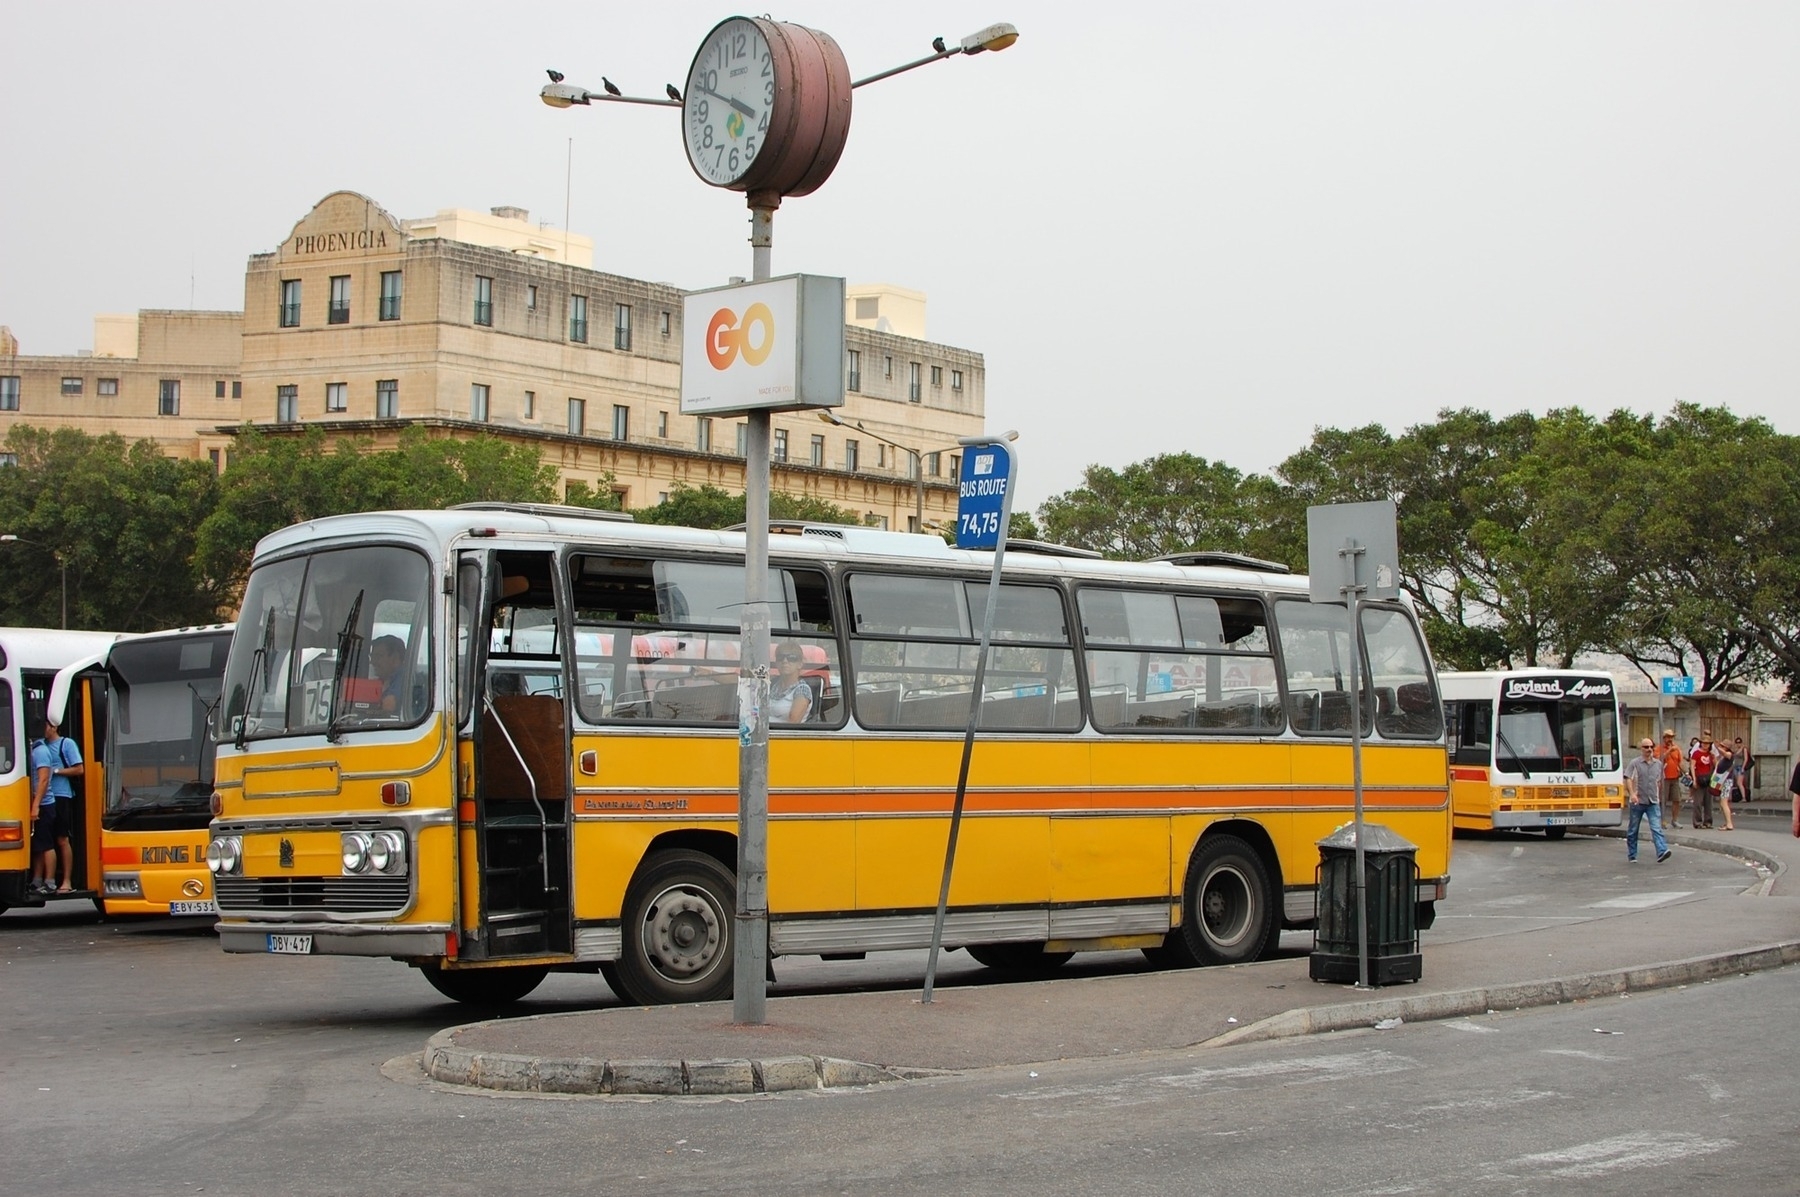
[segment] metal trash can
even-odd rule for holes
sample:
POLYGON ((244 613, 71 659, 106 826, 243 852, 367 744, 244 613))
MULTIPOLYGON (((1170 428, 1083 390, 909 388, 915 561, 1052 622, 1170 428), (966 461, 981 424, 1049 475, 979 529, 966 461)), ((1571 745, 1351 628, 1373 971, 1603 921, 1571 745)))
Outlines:
MULTIPOLYGON (((1371 985, 1419 981, 1421 974, 1416 918, 1417 884, 1416 846, 1382 824, 1363 824, 1364 883, 1367 894, 1368 979, 1371 985)), ((1318 842, 1321 860, 1316 873, 1315 948, 1309 961, 1312 980, 1355 984, 1359 977, 1354 824, 1347 824, 1318 842)))

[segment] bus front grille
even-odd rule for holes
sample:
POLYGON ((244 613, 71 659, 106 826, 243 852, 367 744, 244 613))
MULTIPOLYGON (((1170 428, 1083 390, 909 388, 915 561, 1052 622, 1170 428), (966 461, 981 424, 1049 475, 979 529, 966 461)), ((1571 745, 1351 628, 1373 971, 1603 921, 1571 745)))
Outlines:
POLYGON ((404 877, 297 877, 255 878, 215 876, 214 885, 216 897, 222 912, 273 910, 312 910, 358 913, 398 910, 405 907, 410 897, 408 878, 404 877))

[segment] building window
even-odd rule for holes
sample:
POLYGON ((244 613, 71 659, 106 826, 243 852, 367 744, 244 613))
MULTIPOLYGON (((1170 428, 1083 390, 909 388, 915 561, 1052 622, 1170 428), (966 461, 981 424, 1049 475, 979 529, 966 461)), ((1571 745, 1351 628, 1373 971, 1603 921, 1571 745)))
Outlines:
POLYGON ((712 421, 710 417, 699 417, 697 421, 696 448, 701 452, 711 452, 712 421))
POLYGON ((612 439, 619 441, 626 441, 629 437, 629 407, 622 405, 614 405, 612 409, 612 439))
POLYGON ((667 411, 659 411, 657 415, 657 438, 666 440, 668 436, 668 415, 667 411))
POLYGON ((951 478, 960 478, 960 455, 952 453, 949 458, 949 470, 951 478))
POLYGON ((847 390, 853 392, 861 391, 860 357, 860 351, 850 349, 847 353, 847 390))
POLYGON ((887 445, 878 442, 877 447, 877 469, 887 469, 887 445))
POLYGON ((660 312, 660 318, 659 323, 661 336, 667 339, 671 334, 671 313, 666 310, 660 312))
POLYGON ((921 363, 911 362, 908 369, 908 399, 912 402, 920 402, 922 397, 920 380, 921 376, 921 363))
POLYGON ((951 372, 951 390, 960 392, 963 388, 963 371, 959 369, 953 369, 951 372))
POLYGON ((476 275, 473 314, 473 321, 476 325, 491 326, 493 322, 492 287, 492 278, 476 275))
POLYGON ((788 434, 786 429, 774 429, 772 433, 773 440, 772 449, 772 460, 778 462, 788 462, 788 434))
POLYGON ((579 436, 585 434, 585 400, 571 397, 568 401, 568 430, 571 435, 579 436))
POLYGON ((941 389, 943 382, 943 368, 938 365, 933 365, 930 369, 931 386, 935 389, 941 389))
POLYGON ((889 521, 887 516, 870 512, 866 514, 865 519, 866 526, 881 530, 889 530, 889 521))
POLYGON ((521 413, 523 419, 532 420, 536 419, 535 404, 535 392, 531 390, 525 390, 523 397, 521 413))
POLYGON ((99 397, 117 397, 119 383, 117 378, 101 378, 97 380, 96 392, 99 397))
POLYGON ((225 398, 226 392, 226 384, 224 380, 217 380, 215 383, 215 399, 221 399, 225 398))
POLYGON ((849 472, 854 472, 858 469, 859 445, 857 440, 850 439, 845 442, 845 469, 849 472))
POLYGON ((347 384, 340 382, 326 384, 325 393, 325 410, 329 413, 342 413, 347 411, 347 384))
POLYGON ((84 379, 80 377, 62 377, 61 382, 61 394, 65 396, 79 396, 83 394, 84 386, 84 379))
POLYGON ((534 284, 528 284, 526 289, 527 293, 527 311, 536 312, 538 305, 538 287, 534 284))
POLYGON ((0 468, 9 467, 16 467, 18 464, 17 454, 9 452, 0 453, 0 468))
POLYGON ((926 453, 926 472, 933 477, 941 477, 941 453, 937 452, 926 453))
POLYGON ((297 385, 284 385, 277 388, 276 422, 281 423, 298 423, 297 400, 297 385))
POLYGON ((816 434, 811 436, 810 453, 810 464, 816 467, 823 467, 825 463, 825 436, 816 434))
POLYGON ((472 384, 470 418, 476 422, 487 422, 489 418, 489 411, 490 389, 489 384, 472 384))
POLYGON ((180 380, 159 380, 159 415, 168 416, 177 416, 180 412, 180 380))
POLYGON ((280 287, 279 326, 285 328, 298 327, 300 323, 301 297, 301 280, 281 280, 280 287))
POLYGON ((884 355, 884 379, 892 381, 893 376, 893 359, 891 355, 884 355))
POLYGON ((231 398, 235 400, 242 398, 242 385, 241 380, 233 380, 231 384, 231 398))
POLYGON ((208 451, 209 461, 216 474, 222 471, 223 454, 221 450, 216 448, 208 451))
POLYGON ((747 424, 740 423, 735 426, 735 449, 736 455, 743 457, 747 456, 747 424))
POLYGON ((615 309, 615 350, 631 350, 632 332, 632 308, 625 304, 618 304, 615 309))
POLYGON ((385 379, 376 381, 376 419, 398 419, 398 379, 385 379))
POLYGON ((20 411, 20 398, 21 376, 14 375, 0 376, 0 411, 20 411))
POLYGON ((401 271, 385 271, 380 274, 380 296, 379 319, 383 321, 399 320, 401 316, 401 303, 403 291, 403 276, 401 271))
POLYGON ((569 314, 569 339, 576 342, 587 343, 587 300, 585 296, 571 294, 569 314))
POLYGON ((344 324, 349 322, 350 312, 350 276, 331 276, 329 282, 328 324, 344 324))

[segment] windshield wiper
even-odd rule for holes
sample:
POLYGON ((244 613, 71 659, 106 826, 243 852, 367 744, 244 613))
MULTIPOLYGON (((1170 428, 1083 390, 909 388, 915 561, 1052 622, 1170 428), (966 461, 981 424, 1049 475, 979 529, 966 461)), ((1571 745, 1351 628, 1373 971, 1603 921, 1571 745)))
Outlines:
POLYGON ((336 665, 334 671, 328 719, 325 733, 328 741, 335 743, 341 737, 340 722, 345 677, 353 673, 353 661, 360 658, 363 639, 355 630, 366 590, 359 590, 338 636, 336 665))
POLYGON ((1523 758, 1507 739, 1504 732, 1496 729, 1497 742, 1510 754, 1518 765, 1520 774, 1527 779, 1531 779, 1531 774, 1523 758))

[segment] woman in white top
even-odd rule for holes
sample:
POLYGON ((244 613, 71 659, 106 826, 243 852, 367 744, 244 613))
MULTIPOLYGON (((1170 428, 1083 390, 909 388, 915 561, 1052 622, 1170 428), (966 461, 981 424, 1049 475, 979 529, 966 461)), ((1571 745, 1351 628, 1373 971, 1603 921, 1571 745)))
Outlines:
POLYGON ((803 722, 809 718, 813 701, 812 689, 800 673, 804 663, 801 646, 790 643, 779 644, 776 655, 777 675, 771 682, 769 700, 769 717, 772 722, 803 722))

